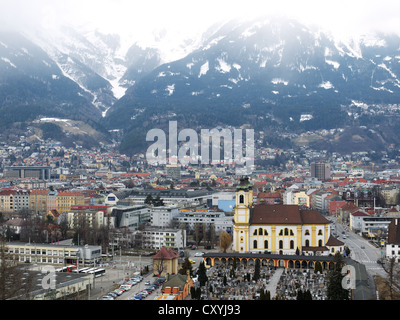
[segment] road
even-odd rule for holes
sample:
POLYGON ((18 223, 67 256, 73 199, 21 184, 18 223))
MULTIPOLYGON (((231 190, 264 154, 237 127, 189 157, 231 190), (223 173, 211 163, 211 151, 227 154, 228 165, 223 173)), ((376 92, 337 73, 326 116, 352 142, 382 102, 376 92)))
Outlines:
POLYGON ((386 278, 386 273, 381 265, 377 263, 377 260, 381 258, 382 256, 384 248, 377 248, 366 239, 355 233, 351 231, 346 227, 334 220, 333 223, 335 226, 337 237, 340 241, 344 242, 347 247, 351 250, 350 257, 354 260, 365 265, 368 273, 372 275, 379 275, 386 278))

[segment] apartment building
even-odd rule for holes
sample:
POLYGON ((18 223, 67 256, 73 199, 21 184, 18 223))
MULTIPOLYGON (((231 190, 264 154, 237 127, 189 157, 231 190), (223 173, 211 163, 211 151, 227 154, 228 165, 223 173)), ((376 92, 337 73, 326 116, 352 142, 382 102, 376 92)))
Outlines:
POLYGON ((38 214, 46 214, 47 212, 47 195, 49 191, 48 189, 34 189, 30 190, 30 209, 33 213, 38 214))
POLYGON ((56 205, 57 207, 57 211, 60 213, 66 213, 70 211, 72 206, 77 205, 84 205, 85 203, 85 197, 83 193, 77 192, 71 192, 68 191, 64 192, 59 192, 57 196, 57 201, 56 205))
POLYGON ((143 248, 160 249, 163 247, 180 248, 184 248, 186 245, 186 230, 169 228, 167 229, 153 228, 149 228, 142 232, 142 242, 143 248))
POLYGON ((108 225, 113 228, 115 219, 110 215, 111 211, 111 208, 107 206, 78 205, 73 205, 70 210, 67 214, 67 219, 69 227, 73 229, 77 226, 83 224, 83 220, 90 228, 99 227, 104 225, 108 225))

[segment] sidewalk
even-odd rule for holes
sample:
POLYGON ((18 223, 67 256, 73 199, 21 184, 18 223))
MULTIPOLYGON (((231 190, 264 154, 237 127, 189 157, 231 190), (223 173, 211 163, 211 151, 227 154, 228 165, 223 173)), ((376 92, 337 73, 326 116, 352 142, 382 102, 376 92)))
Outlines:
POLYGON ((274 273, 270 281, 267 286, 266 291, 267 289, 270 293, 271 299, 272 299, 275 297, 276 293, 276 288, 282 274, 284 270, 284 268, 277 268, 274 273))

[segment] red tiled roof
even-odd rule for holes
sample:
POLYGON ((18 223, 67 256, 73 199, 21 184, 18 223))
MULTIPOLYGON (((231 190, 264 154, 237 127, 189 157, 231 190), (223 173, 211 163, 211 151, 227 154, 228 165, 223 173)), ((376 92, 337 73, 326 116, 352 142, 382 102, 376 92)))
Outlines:
POLYGON ((351 213, 351 215, 356 216, 369 216, 368 214, 362 211, 358 210, 356 211, 351 213))
POLYGON ((154 258, 152 259, 161 260, 169 260, 177 258, 179 258, 179 253, 171 248, 162 247, 160 251, 152 257, 154 258))
POLYGON ((300 210, 299 205, 273 205, 259 204, 254 207, 252 211, 250 222, 253 224, 321 224, 329 224, 330 222, 325 218, 316 210, 300 210))
POLYGON ((340 246, 344 245, 344 243, 331 235, 330 236, 326 244, 326 246, 340 246))

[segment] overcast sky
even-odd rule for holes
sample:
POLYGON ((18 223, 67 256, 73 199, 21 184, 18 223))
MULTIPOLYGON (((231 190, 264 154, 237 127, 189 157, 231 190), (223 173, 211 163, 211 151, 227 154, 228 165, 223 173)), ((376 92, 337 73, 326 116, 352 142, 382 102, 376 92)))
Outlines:
POLYGON ((67 22, 74 24, 88 24, 93 25, 105 32, 120 33, 139 28, 143 34, 154 29, 170 28, 187 33, 205 27, 218 20, 244 16, 252 17, 277 13, 299 19, 303 22, 318 24, 338 34, 364 33, 371 29, 396 32, 400 32, 400 0, 336 0, 332 1, 318 0, 204 0, 200 1, 194 0, 40 0, 0 0, 0 24, 3 29, 31 28, 37 26, 52 28, 67 22))

